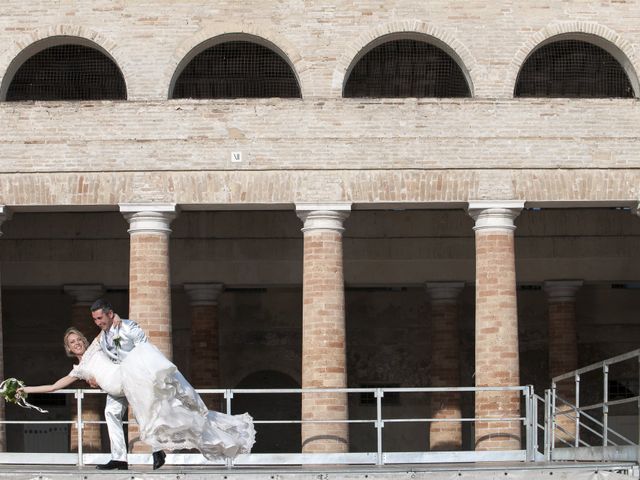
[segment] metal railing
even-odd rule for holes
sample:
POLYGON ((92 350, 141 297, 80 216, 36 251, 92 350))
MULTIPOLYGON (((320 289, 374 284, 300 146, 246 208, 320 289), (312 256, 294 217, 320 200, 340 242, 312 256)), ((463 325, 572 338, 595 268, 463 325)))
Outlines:
POLYGON ((640 461, 640 397, 637 391, 627 390, 623 398, 611 399, 610 386, 614 378, 611 373, 612 366, 620 366, 626 362, 631 362, 636 371, 630 373, 628 369, 621 369, 627 379, 633 375, 640 386, 640 349, 638 349, 564 374, 553 378, 552 387, 547 393, 550 412, 547 421, 549 460, 578 460, 607 461, 611 460, 640 461), (612 416, 612 407, 629 409, 631 415, 626 416, 634 421, 631 435, 626 435, 612 428, 611 421, 619 416, 612 416), (596 389, 591 386, 584 387, 584 378, 586 374, 602 376, 596 381, 602 388, 596 389), (563 397, 559 392, 561 389, 565 392, 563 397))
MULTIPOLYGON (((167 464, 180 464, 247 465, 357 464, 381 465, 407 463, 510 461, 534 461, 540 458, 538 436, 538 404, 541 398, 535 395, 531 386, 511 387, 402 388, 288 389, 197 389, 201 395, 216 394, 223 397, 227 412, 232 412, 233 400, 236 395, 278 395, 323 393, 370 394, 375 398, 375 417, 362 419, 326 420, 293 419, 289 420, 254 420, 259 437, 261 425, 278 424, 287 425, 339 423, 350 425, 361 424, 370 426, 375 434, 375 451, 335 453, 253 453, 236 457, 232 462, 209 462, 201 454, 185 453, 175 453, 167 455, 167 464), (520 422, 524 436, 522 443, 524 448, 506 451, 412 451, 390 451, 385 449, 384 426, 407 424, 424 424, 426 429, 430 424, 441 422, 475 423, 488 422, 520 422), (525 414, 517 417, 493 417, 489 418, 475 417, 451 418, 413 417, 407 418, 385 414, 385 394, 400 394, 404 395, 465 392, 471 394, 488 391, 497 392, 521 392, 525 414)), ((110 457, 108 453, 84 453, 82 447, 84 426, 90 424, 104 424, 104 421, 83 421, 83 400, 85 395, 104 394, 100 391, 89 389, 73 390, 61 390, 53 394, 74 394, 76 404, 75 413, 77 420, 44 420, 26 421, 4 420, 1 424, 68 424, 77 428, 78 442, 78 453, 39 453, 35 456, 29 452, 0 452, 0 464, 71 464, 82 465, 106 462, 110 457)), ((130 453, 129 462, 133 464, 151 463, 151 454, 130 453)))

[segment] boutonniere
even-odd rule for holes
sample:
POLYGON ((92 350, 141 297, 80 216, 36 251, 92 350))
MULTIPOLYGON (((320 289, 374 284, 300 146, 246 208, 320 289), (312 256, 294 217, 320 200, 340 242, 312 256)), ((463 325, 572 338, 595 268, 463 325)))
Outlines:
POLYGON ((113 338, 113 343, 117 351, 121 346, 121 338, 119 334, 119 328, 118 328, 115 333, 115 334, 113 338))

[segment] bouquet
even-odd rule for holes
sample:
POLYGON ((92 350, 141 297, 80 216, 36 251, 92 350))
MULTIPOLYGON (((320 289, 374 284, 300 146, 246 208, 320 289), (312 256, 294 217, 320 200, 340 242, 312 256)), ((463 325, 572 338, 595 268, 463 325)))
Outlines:
POLYGON ((0 385, 0 395, 6 402, 13 403, 21 407, 34 409, 42 413, 47 413, 49 412, 36 406, 31 404, 26 401, 28 394, 20 390, 25 386, 24 382, 15 378, 6 378, 0 385))

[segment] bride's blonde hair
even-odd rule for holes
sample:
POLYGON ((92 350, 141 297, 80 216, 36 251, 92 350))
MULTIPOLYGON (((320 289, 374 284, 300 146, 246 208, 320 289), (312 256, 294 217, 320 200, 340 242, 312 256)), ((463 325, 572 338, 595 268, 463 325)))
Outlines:
POLYGON ((76 334, 80 339, 85 347, 85 351, 89 347, 89 343, 87 339, 84 334, 74 327, 69 327, 65 332, 64 337, 64 346, 67 356, 71 357, 75 357, 75 355, 71 353, 70 349, 68 345, 68 337, 72 334, 76 334))

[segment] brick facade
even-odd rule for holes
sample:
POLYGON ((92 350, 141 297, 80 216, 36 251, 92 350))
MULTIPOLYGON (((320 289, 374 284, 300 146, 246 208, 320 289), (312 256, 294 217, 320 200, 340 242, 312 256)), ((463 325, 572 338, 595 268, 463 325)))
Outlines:
MULTIPOLYGON (((51 228, 50 245, 42 245, 24 222, 4 245, 0 271, 9 271, 9 286, 56 288, 68 282, 96 282, 96 257, 107 267, 128 263, 129 280, 122 280, 114 267, 108 273, 111 288, 130 292, 130 315, 166 355, 172 357, 171 262, 177 257, 183 266, 176 290, 186 283, 219 281, 246 287, 303 285, 302 367, 302 387, 347 387, 344 275, 352 275, 353 284, 402 286, 457 279, 475 284, 475 381, 478 386, 515 386, 520 384, 516 290, 515 209, 635 208, 640 197, 638 123, 640 1, 612 2, 469 2, 456 6, 449 0, 321 3, 265 1, 259 7, 234 1, 128 1, 56 2, 6 0, 0 22, 0 101, 20 64, 43 48, 66 41, 95 47, 118 64, 127 85, 127 101, 33 102, 0 102, 0 223, 10 208, 21 215, 44 213, 78 212, 107 217, 119 208, 131 225, 128 254, 121 254, 122 237, 104 233, 88 239, 51 228), (255 41, 281 54, 299 82, 302 99, 167 100, 179 72, 193 57, 207 47, 230 39, 255 41), (343 86, 353 66, 373 46, 389 39, 420 39, 439 46, 456 61, 469 85, 472 98, 342 98, 343 86), (627 73, 637 99, 512 98, 517 76, 527 57, 539 46, 556 38, 588 40, 612 53, 627 73), (187 225, 171 256, 169 226, 179 207, 196 212, 225 210, 298 211, 305 224, 301 252, 291 231, 276 228, 272 238, 248 237, 263 234, 248 221, 231 246, 219 247, 217 232, 200 237, 199 227, 187 225), (347 205, 382 212, 402 226, 404 209, 447 210, 430 232, 414 236, 411 229, 395 237, 372 221, 379 239, 350 238, 351 268, 344 270, 342 224, 347 205), (450 221, 467 206, 475 221, 475 275, 472 270, 473 249, 462 232, 447 233, 450 221), (242 162, 232 162, 233 152, 241 152, 242 162)), ((211 303, 190 305, 192 379, 196 386, 217 386, 221 376, 216 348, 218 312, 211 303)), ((431 315, 434 320, 433 386, 458 384, 454 304, 433 299, 431 315)), ((579 279, 592 274, 594 281, 634 278, 633 247, 616 238, 617 264, 602 258, 600 244, 584 243, 580 255, 564 254, 579 279), (596 258, 598 269, 580 265, 582 258, 596 258)), ((552 374, 575 366, 575 303, 552 301, 549 306, 549 364, 552 374)), ((566 267, 554 261, 558 248, 523 237, 520 241, 530 255, 518 259, 527 279, 539 283, 566 267)), ((350 433, 344 425, 306 424, 301 431, 304 452, 347 452, 350 433)), ((513 422, 480 422, 476 427, 477 449, 517 449, 521 428, 513 422)), ((302 419, 347 419, 346 394, 308 394, 302 399, 302 419)), ((476 417, 520 416, 517 394, 483 393, 476 397, 476 417)), ((431 449, 458 448, 461 436, 458 423, 431 426, 431 449)), ((457 396, 436 396, 432 404, 434 415, 459 415, 457 396)), ((533 232, 567 224, 544 213, 528 218, 533 232)), ((75 235, 86 235, 87 225, 80 225, 75 235)), ((619 238, 634 238, 621 228, 619 238)))

